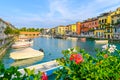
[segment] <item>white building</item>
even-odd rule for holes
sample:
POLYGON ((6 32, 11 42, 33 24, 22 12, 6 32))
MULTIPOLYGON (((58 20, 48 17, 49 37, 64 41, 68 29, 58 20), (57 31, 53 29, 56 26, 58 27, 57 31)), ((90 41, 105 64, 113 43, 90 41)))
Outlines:
POLYGON ((0 21, 0 39, 2 39, 6 38, 6 34, 5 36, 4 31, 7 26, 8 25, 4 22, 6 21, 3 21, 1 18, 0 21))

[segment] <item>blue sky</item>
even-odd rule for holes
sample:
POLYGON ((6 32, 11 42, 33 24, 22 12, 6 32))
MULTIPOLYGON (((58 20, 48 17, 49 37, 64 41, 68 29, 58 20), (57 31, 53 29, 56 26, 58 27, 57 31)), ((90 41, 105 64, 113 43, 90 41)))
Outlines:
POLYGON ((120 0, 1 0, 0 5, 0 18, 11 23, 17 27, 19 28, 23 27, 27 27, 44 28, 50 28, 55 27, 59 25, 63 25, 72 24, 76 23, 77 21, 81 21, 86 19, 89 18, 97 16, 102 13, 105 12, 112 10, 110 11, 112 11, 119 7, 120 7, 120 0))

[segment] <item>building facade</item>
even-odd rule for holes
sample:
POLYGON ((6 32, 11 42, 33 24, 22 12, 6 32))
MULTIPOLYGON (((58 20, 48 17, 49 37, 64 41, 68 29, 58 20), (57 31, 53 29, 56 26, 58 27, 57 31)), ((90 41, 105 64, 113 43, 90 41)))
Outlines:
POLYGON ((76 24, 77 30, 76 28, 77 35, 80 35, 81 33, 81 22, 77 22, 76 24))
POLYGON ((5 20, 4 22, 1 18, 0 20, 0 39, 2 39, 6 38, 6 34, 5 36, 4 31, 7 26, 5 22, 5 20))
POLYGON ((0 18, 0 39, 3 39, 7 37, 7 34, 6 36, 4 32, 6 27, 9 27, 13 29, 16 29, 13 25, 5 21, 0 18))
POLYGON ((86 20, 82 22, 81 25, 81 36, 88 36, 89 34, 89 30, 88 25, 86 20))
POLYGON ((111 14, 110 16, 111 12, 107 12, 109 13, 104 13, 99 16, 99 25, 97 33, 97 37, 100 38, 105 38, 109 39, 113 37, 113 29, 111 25, 111 14))
POLYGON ((91 18, 87 20, 86 20, 82 23, 81 32, 82 32, 81 35, 88 36, 89 36, 93 37, 94 35, 94 31, 97 27, 98 29, 98 18, 91 18))
POLYGON ((112 18, 112 23, 114 27, 113 34, 113 38, 118 39, 120 39, 120 14, 115 14, 117 15, 113 15, 112 18))
POLYGON ((61 25, 59 26, 58 27, 58 34, 61 35, 65 35, 67 30, 68 30, 68 27, 61 25))
POLYGON ((34 38, 39 37, 40 33, 41 32, 25 32, 21 31, 19 36, 20 40, 22 38, 34 38))

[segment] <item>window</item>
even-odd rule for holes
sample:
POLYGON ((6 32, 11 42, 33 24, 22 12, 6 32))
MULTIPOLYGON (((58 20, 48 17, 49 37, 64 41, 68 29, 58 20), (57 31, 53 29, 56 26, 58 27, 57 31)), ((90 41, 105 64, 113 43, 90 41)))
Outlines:
POLYGON ((102 20, 102 23, 104 23, 104 20, 102 20))
POLYGON ((115 32, 116 34, 117 30, 115 27, 115 32))
POLYGON ((110 32, 110 29, 107 29, 107 32, 110 32))
POLYGON ((101 23, 101 20, 98 22, 101 23))
POLYGON ((112 20, 112 24, 114 24, 114 20, 112 20))
POLYGON ((119 19, 117 19, 117 24, 119 21, 119 19))
POLYGON ((105 24, 107 21, 107 19, 105 19, 105 24))

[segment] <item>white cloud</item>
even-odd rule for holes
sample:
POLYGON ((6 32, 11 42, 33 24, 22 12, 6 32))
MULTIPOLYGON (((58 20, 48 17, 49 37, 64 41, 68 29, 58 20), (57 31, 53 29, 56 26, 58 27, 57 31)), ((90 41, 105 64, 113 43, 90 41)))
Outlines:
POLYGON ((75 23, 77 21, 81 21, 85 19, 97 16, 101 13, 106 12, 111 10, 115 10, 118 7, 120 7, 120 0, 116 0, 112 1, 108 0, 84 0, 87 2, 82 3, 82 1, 80 0, 49 0, 49 12, 48 12, 43 15, 38 14, 40 13, 31 13, 20 10, 15 10, 16 12, 17 14, 17 12, 22 13, 16 17, 11 18, 10 20, 12 20, 12 22, 16 25, 20 25, 18 24, 22 25, 22 24, 27 26, 32 25, 37 25, 38 28, 40 26, 45 27, 54 27, 58 25, 63 25, 72 24, 73 22, 75 23), (75 4, 70 4, 70 1, 79 1, 75 4), (77 8, 76 6, 77 4, 77 8))

